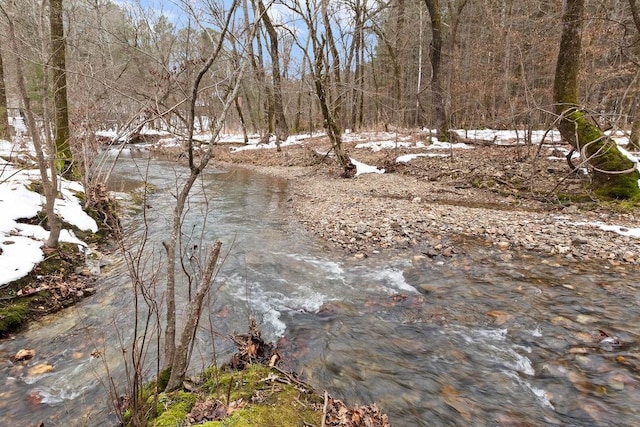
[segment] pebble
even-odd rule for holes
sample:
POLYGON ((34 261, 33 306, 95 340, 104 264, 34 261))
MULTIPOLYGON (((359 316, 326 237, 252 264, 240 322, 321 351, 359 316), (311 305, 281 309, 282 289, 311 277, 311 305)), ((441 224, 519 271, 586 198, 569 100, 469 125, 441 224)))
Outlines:
MULTIPOLYGON (((521 254, 526 250, 541 256, 562 255, 566 262, 581 262, 599 260, 609 260, 602 267, 626 264, 640 264, 640 239, 593 227, 584 223, 600 221, 627 230, 640 227, 640 219, 633 215, 615 216, 582 211, 575 206, 563 209, 561 213, 528 210, 522 210, 513 203, 506 209, 491 209, 484 207, 474 207, 472 203, 441 203, 430 200, 428 183, 397 174, 370 174, 347 180, 319 174, 294 176, 285 169, 280 168, 271 173, 293 180, 291 187, 295 193, 292 204, 292 214, 312 233, 353 254, 372 254, 390 249, 404 249, 419 245, 423 254, 433 259, 445 255, 456 256, 460 253, 448 243, 452 238, 469 237, 486 242, 503 253, 521 254), (384 189, 384 192, 371 192, 371 188, 384 189)), ((488 194, 485 198, 495 197, 499 203, 499 196, 488 194)))
POLYGON ((497 247, 501 250, 505 250, 509 248, 510 245, 509 242, 503 241, 501 241, 497 243, 497 247))
POLYGON ((20 349, 16 354, 13 359, 17 361, 27 360, 33 358, 35 355, 35 350, 31 349, 20 349))

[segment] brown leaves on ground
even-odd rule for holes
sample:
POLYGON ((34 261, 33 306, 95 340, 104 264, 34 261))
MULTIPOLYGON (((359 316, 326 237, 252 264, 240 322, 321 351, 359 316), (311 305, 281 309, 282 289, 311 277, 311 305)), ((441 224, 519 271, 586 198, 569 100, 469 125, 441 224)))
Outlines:
POLYGON ((455 410, 467 421, 471 421, 472 417, 471 412, 471 406, 470 402, 466 399, 460 396, 459 391, 452 385, 448 383, 443 381, 441 385, 441 391, 442 397, 445 403, 449 406, 455 410))
POLYGON ((327 396, 326 407, 326 411, 323 425, 330 427, 391 427, 387 415, 382 413, 378 408, 375 403, 369 406, 364 406, 349 408, 341 401, 327 396))
POLYGON ((199 424, 208 421, 221 421, 235 412, 245 406, 246 402, 241 399, 231 402, 230 402, 228 406, 217 400, 209 400, 201 401, 196 403, 187 416, 187 418, 191 424, 199 424))
POLYGON ((238 370, 244 369, 248 364, 255 363, 266 365, 272 365, 272 359, 276 354, 274 345, 270 343, 266 343, 261 336, 261 332, 256 324, 255 320, 251 320, 248 334, 236 335, 232 337, 239 351, 233 355, 229 364, 231 368, 238 370))

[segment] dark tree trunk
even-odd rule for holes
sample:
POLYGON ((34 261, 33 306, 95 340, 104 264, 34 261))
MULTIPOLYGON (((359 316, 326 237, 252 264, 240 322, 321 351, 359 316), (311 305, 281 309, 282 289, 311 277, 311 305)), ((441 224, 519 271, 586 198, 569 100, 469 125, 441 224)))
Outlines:
POLYGON ((6 88, 4 80, 4 71, 2 54, 0 51, 0 138, 9 139, 10 137, 10 132, 8 118, 7 102, 6 93, 6 88))
POLYGON ((432 34, 432 39, 430 51, 430 56, 432 68, 431 88, 434 113, 434 125, 436 129, 438 139, 444 141, 448 140, 449 121, 445 95, 443 88, 443 81, 441 72, 442 60, 443 36, 443 23, 439 0, 425 0, 426 5, 430 14, 432 34))
POLYGON ((236 97, 234 101, 234 103, 241 125, 243 133, 243 140, 245 144, 248 144, 248 136, 246 123, 242 109, 240 101, 238 97, 236 97))
MULTIPOLYGON (((636 106, 636 110, 632 126, 629 145, 629 149, 634 150, 640 150, 640 102, 636 106)), ((629 3, 632 15, 633 20, 639 37, 640 37, 640 12, 636 3, 636 0, 629 0, 629 3)))
POLYGON ((636 110, 635 115, 632 126, 629 144, 629 149, 635 151, 640 151, 640 104, 636 106, 636 110))
POLYGON ((70 177, 73 175, 73 161, 70 146, 70 136, 67 95, 66 68, 66 49, 62 16, 63 10, 63 0, 50 0, 50 6, 51 56, 52 77, 55 111, 55 134, 54 143, 57 157, 56 165, 58 172, 65 176, 70 177))
POLYGON ((554 84, 554 99, 556 112, 560 117, 558 128, 563 138, 567 141, 586 158, 592 172, 592 179, 594 190, 599 197, 609 199, 628 199, 640 197, 640 189, 638 185, 640 174, 634 167, 634 163, 628 159, 619 151, 615 142, 604 134, 593 120, 579 108, 577 86, 580 63, 582 26, 584 9, 584 0, 566 0, 562 18, 563 24, 554 84))
POLYGON ((273 103, 273 109, 275 121, 275 125, 276 143, 278 151, 280 151, 280 141, 284 141, 289 137, 289 132, 284 111, 282 96, 282 90, 280 66, 280 59, 278 43, 278 35, 267 13, 263 3, 261 0, 257 3, 270 40, 270 54, 272 63, 273 103))

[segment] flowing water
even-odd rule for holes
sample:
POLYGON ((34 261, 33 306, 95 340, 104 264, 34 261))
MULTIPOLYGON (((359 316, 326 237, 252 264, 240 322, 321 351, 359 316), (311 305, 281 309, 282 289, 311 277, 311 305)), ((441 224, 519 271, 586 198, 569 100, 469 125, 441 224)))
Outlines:
MULTIPOLYGON (((212 340, 207 331, 211 323, 222 334, 246 331, 248 317, 255 316, 262 325, 264 338, 278 342, 289 363, 312 384, 356 405, 377 402, 395 426, 640 425, 640 311, 637 270, 600 263, 583 265, 523 254, 507 261, 482 243, 459 241, 464 253, 453 258, 431 259, 420 255, 420 250, 383 252, 362 260, 332 252, 278 215, 289 203, 284 182, 242 171, 208 173, 189 202, 184 247, 194 253, 191 262, 197 262, 203 241, 222 239, 226 257, 217 281, 219 287, 206 315, 193 359, 196 370, 215 359, 223 361, 234 351, 227 339, 212 340)), ((130 337, 133 321, 131 286, 122 257, 114 252, 97 283, 98 293, 76 306, 38 322, 16 337, 0 342, 0 417, 2 425, 31 426, 43 421, 46 426, 116 425, 111 413, 107 369, 116 382, 123 382, 122 343, 130 337), (12 363, 8 358, 22 348, 34 348, 38 355, 28 363, 12 363), (44 362, 54 367, 50 373, 36 374, 28 370, 44 362)), ((168 238, 176 178, 186 172, 168 163, 121 160, 112 188, 125 192, 139 187, 142 173, 150 184, 147 217, 149 235, 147 273, 162 263, 162 241, 168 238)), ((140 212, 131 212, 124 220, 130 244, 139 243, 144 225, 140 212)), ((153 369, 153 345, 148 368, 153 369)))

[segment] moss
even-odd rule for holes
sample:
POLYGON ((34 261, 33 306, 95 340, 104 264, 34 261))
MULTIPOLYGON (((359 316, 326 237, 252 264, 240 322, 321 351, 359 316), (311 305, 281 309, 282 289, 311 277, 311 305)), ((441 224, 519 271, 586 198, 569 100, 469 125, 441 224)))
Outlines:
POLYGON ((640 199, 633 199, 631 200, 620 200, 603 202, 603 206, 610 210, 614 212, 623 213, 627 213, 636 212, 640 206, 640 199))
POLYGON ((76 244, 60 242, 58 246, 57 251, 43 260, 37 267, 39 275, 53 275, 64 272, 68 269, 74 268, 75 264, 84 262, 81 253, 80 255, 76 244))
POLYGON ((569 120, 574 124, 580 147, 586 147, 586 154, 590 159, 589 164, 601 171, 594 171, 592 187, 597 197, 604 200, 640 200, 640 188, 638 184, 640 173, 637 169, 625 174, 615 173, 606 173, 632 169, 634 164, 619 151, 614 141, 604 135, 602 131, 583 112, 577 111, 570 115, 569 120))
POLYGON ((176 392, 160 394, 158 401, 157 410, 158 416, 150 425, 154 427, 174 427, 182 425, 187 415, 195 403, 197 398, 196 395, 182 391, 178 391, 176 392))
POLYGON ((593 204, 593 200, 591 198, 588 194, 579 194, 563 193, 559 193, 557 196, 559 201, 565 205, 576 203, 584 204, 585 203, 593 204))
POLYGON ((160 372, 157 382, 158 388, 158 390, 164 390, 166 387, 169 381, 171 373, 171 368, 166 368, 160 372))
POLYGON ((79 200, 82 205, 84 205, 86 201, 86 195, 84 192, 80 191, 72 191, 71 193, 79 200))
POLYGON ((4 286, 0 290, 0 337, 17 330, 29 320, 40 316, 44 314, 53 312, 69 304, 69 300, 61 300, 57 298, 51 298, 51 292, 43 291, 25 296, 19 296, 19 291, 26 287, 37 288, 51 280, 55 282, 64 281, 71 276, 73 281, 78 279, 75 275, 75 267, 84 263, 84 256, 79 253, 75 244, 64 243, 60 245, 58 249, 52 252, 27 275, 4 286))
POLYGON ((142 187, 138 188, 131 193, 131 200, 135 205, 142 206, 145 202, 147 198, 150 194, 154 194, 157 190, 157 189, 153 184, 149 183, 145 183, 142 187))
POLYGON ((320 425, 322 415, 320 409, 323 402, 318 397, 314 405, 300 400, 300 392, 290 385, 288 385, 269 395, 266 399, 258 404, 249 404, 236 411, 230 416, 221 421, 208 421, 203 426, 216 427, 274 426, 289 427, 297 427, 303 425, 320 425))
POLYGON ((0 308, 0 336, 20 326, 27 318, 29 310, 28 309, 28 304, 24 302, 14 303, 0 308))
POLYGON ((27 185, 26 184, 26 188, 30 191, 37 193, 41 195, 44 195, 44 189, 42 183, 39 181, 34 181, 27 185))
MULTIPOLYGON (((323 398, 309 389, 288 382, 279 371, 259 364, 254 364, 241 371, 210 368, 203 373, 204 382, 198 394, 198 399, 202 401, 208 400, 217 401, 226 406, 234 406, 227 417, 220 421, 207 421, 202 426, 217 427, 268 426, 291 427, 305 425, 319 425, 321 421, 323 398), (235 406, 229 403, 236 402, 235 406)), ((161 394, 158 405, 159 417, 152 421, 151 426, 178 426, 186 423, 186 417, 196 401, 196 396, 185 392, 179 392, 168 394, 161 394)))

